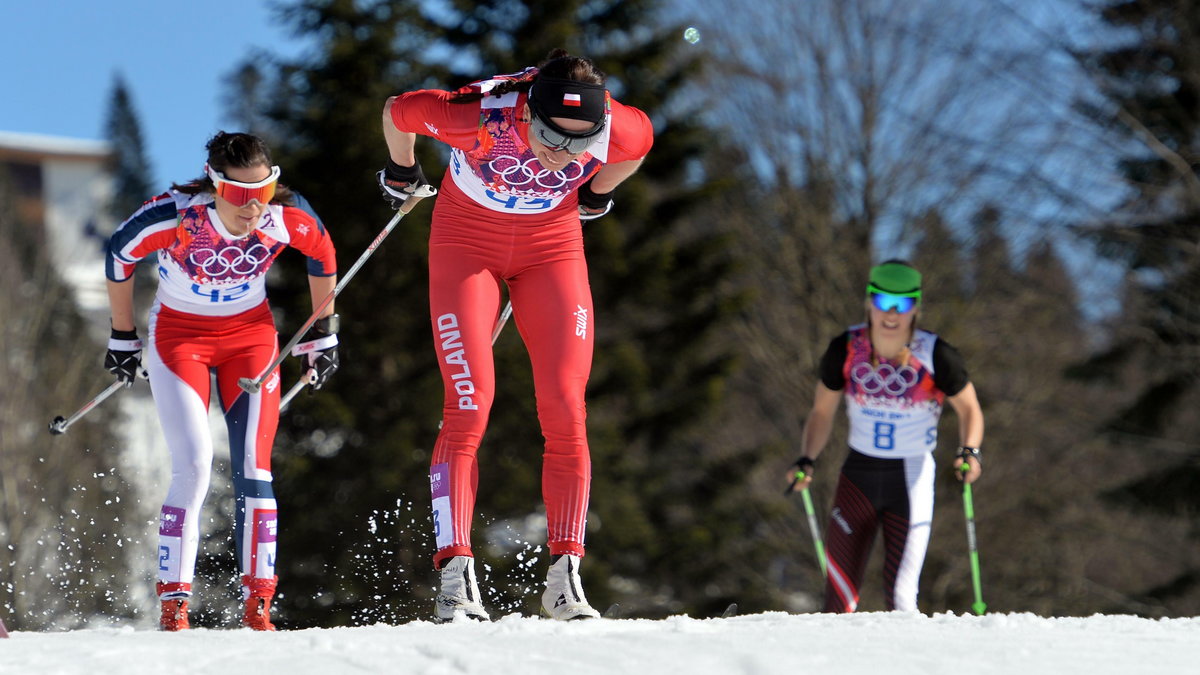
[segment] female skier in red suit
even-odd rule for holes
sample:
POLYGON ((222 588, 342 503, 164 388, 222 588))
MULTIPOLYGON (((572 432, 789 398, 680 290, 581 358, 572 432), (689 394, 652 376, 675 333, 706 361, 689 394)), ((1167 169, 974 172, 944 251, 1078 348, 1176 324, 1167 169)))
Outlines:
POLYGON ((426 181, 414 156, 416 135, 432 136, 453 148, 434 213, 430 238, 430 295, 433 335, 445 388, 444 422, 431 458, 431 479, 437 551, 433 559, 442 576, 435 616, 447 621, 459 613, 482 620, 488 616, 479 599, 470 534, 478 477, 476 457, 493 399, 495 378, 490 336, 500 308, 501 284, 507 284, 517 326, 532 361, 539 419, 545 440, 542 486, 548 521, 548 543, 552 559, 542 605, 550 616, 563 620, 599 616, 585 599, 579 580, 591 475, 585 424, 584 390, 590 372, 595 326, 580 223, 609 211, 615 187, 635 172, 653 143, 653 130, 645 113, 612 99, 604 84, 604 75, 588 60, 555 49, 540 66, 479 81, 456 91, 422 90, 388 98, 382 122, 390 160, 378 176, 385 196, 396 208, 426 181))

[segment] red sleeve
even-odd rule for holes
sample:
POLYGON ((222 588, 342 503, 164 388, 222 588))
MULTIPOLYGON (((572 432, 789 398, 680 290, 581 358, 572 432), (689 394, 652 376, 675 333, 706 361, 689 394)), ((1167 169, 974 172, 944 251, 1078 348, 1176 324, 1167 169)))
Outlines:
POLYGON ((653 144, 654 131, 648 116, 639 109, 612 100, 612 122, 613 126, 607 163, 611 164, 617 162, 641 159, 647 155, 653 144))
POLYGON ((450 103, 449 98, 453 92, 438 90, 420 90, 403 94, 394 98, 390 110, 391 119, 398 130, 433 137, 459 149, 470 150, 476 144, 480 120, 480 106, 478 102, 458 104, 450 103))
POLYGON ((331 276, 337 273, 336 251, 329 233, 323 225, 306 211, 295 207, 285 206, 283 212, 284 223, 291 236, 290 246, 295 248, 308 257, 307 273, 313 276, 331 276))

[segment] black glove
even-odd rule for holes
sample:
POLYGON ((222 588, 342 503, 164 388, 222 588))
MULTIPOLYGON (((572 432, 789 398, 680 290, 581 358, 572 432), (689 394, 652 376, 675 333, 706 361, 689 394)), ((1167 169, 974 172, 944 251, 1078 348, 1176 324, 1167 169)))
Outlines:
POLYGON ((320 389, 339 368, 338 343, 337 334, 340 322, 338 315, 334 314, 318 320, 309 330, 304 339, 292 349, 292 356, 303 356, 306 375, 309 379, 313 390, 320 389))
POLYGON ((792 468, 788 473, 789 485, 784 491, 784 495, 787 496, 794 492, 799 484, 801 490, 806 488, 813 475, 813 469, 815 465, 815 461, 807 457, 802 455, 794 464, 792 468), (798 472, 803 472, 803 480, 798 472))
POLYGON ((815 461, 806 456, 801 456, 794 464, 797 471, 801 471, 807 476, 813 476, 815 465, 815 461))
POLYGON ((423 186, 431 185, 426 179, 419 163, 406 167, 397 164, 389 158, 385 168, 377 173, 377 178, 385 199, 393 208, 398 210, 405 201, 423 186))
POLYGON ((141 369, 140 353, 143 345, 135 330, 123 331, 112 329, 104 363, 104 367, 113 374, 128 387, 133 383, 141 369))
POLYGON ((612 194, 616 190, 601 194, 595 193, 591 187, 594 176, 578 188, 579 215, 581 220, 590 220, 598 218, 609 212, 613 205, 612 194))
POLYGON ((310 354, 307 358, 310 372, 311 387, 319 390, 338 369, 340 365, 338 347, 334 346, 324 350, 310 354))

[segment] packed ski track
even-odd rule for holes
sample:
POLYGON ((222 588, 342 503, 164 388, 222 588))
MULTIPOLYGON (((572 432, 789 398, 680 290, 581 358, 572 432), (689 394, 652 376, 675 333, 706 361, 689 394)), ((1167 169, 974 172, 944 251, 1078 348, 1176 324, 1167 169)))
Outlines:
POLYGON ((662 620, 612 619, 565 622, 510 615, 489 623, 466 621, 439 625, 422 620, 403 624, 258 633, 245 629, 196 629, 180 633, 162 633, 143 626, 119 625, 58 632, 14 632, 0 642, 0 671, 6 674, 215 673, 234 668, 262 668, 291 675, 362 673, 571 675, 598 673, 794 673, 858 675, 1037 673, 1069 674, 1190 673, 1200 661, 1200 618, 1153 619, 1099 615, 1083 618, 1044 618, 1029 614, 957 615, 952 614, 862 613, 845 615, 768 613, 705 619, 677 616, 662 620))

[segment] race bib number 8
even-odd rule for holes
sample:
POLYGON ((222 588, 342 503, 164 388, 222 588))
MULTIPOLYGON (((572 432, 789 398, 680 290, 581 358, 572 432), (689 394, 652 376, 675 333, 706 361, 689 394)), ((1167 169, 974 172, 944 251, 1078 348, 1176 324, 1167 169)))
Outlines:
POLYGON ((895 448, 895 425, 891 423, 881 422, 876 422, 874 426, 874 445, 877 449, 886 450, 891 450, 895 448))

